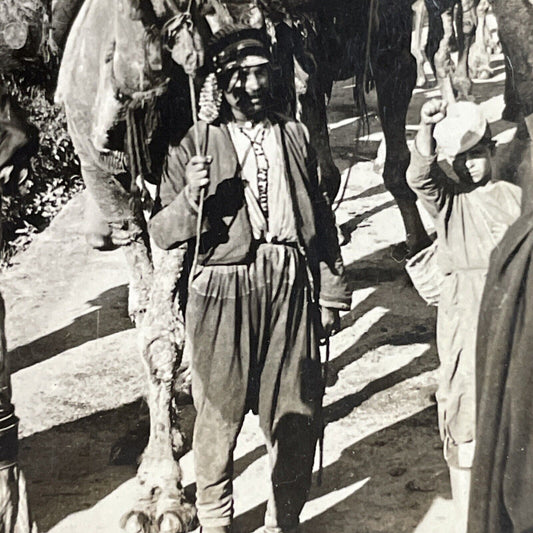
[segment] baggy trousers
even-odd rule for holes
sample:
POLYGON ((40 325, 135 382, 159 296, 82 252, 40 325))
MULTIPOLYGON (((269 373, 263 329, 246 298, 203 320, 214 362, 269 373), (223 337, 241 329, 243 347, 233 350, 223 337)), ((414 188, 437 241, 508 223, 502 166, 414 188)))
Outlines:
POLYGON ((271 488, 265 520, 265 531, 273 533, 290 531, 296 527, 310 487, 314 455, 318 433, 322 388, 317 332, 317 307, 311 303, 305 261, 295 247, 278 244, 259 244, 254 261, 247 265, 203 266, 191 284, 186 316, 186 333, 192 355, 192 392, 197 413, 193 443, 197 488, 197 506, 200 523, 206 528, 231 525, 233 514, 232 479, 233 475, 233 452, 246 413, 250 409, 259 414, 260 425, 267 444, 271 474, 271 488))

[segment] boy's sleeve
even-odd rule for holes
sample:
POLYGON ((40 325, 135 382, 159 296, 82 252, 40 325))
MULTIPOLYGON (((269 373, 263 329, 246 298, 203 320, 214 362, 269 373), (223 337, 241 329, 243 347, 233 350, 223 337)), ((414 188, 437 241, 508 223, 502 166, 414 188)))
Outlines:
MULTIPOLYGON (((348 287, 343 261, 338 240, 335 218, 326 194, 319 184, 317 159, 313 149, 307 142, 307 168, 312 186, 312 198, 317 236, 317 249, 319 254, 320 278, 320 285, 319 304, 324 307, 346 310, 350 310, 351 304, 351 292, 348 287)), ((304 128, 306 142, 308 139, 308 134, 304 128)))
POLYGON ((415 141, 411 150, 411 160, 406 175, 407 182, 430 215, 436 218, 445 207, 452 194, 452 188, 446 175, 436 162, 436 155, 424 156, 418 151, 415 141))
POLYGON ((190 130, 178 146, 170 147, 164 166, 161 181, 159 195, 162 209, 152 217, 148 224, 149 232, 157 246, 163 249, 170 249, 189 240, 196 235, 198 208, 189 196, 185 174, 186 165, 193 156, 195 152, 192 132, 190 130))

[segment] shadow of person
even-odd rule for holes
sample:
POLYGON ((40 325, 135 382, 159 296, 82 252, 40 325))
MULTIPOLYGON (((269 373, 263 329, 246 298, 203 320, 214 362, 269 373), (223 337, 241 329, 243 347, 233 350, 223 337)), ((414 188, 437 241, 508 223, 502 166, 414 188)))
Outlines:
MULTIPOLYGON (((373 533, 414 531, 425 516, 436 498, 450 498, 447 470, 442 454, 436 423, 435 407, 430 407, 414 415, 369 436, 345 448, 338 459, 324 469, 322 486, 314 484, 310 493, 308 507, 304 508, 300 530, 304 533, 373 533), (313 515, 314 509, 319 511, 313 515)), ((264 502, 235 518, 235 532, 253 532, 263 524, 265 506, 264 502)))
POLYGON ((15 348, 9 352, 10 367, 13 373, 49 359, 66 351, 93 340, 105 337, 133 328, 132 324, 127 314, 122 311, 127 309, 128 290, 127 285, 120 285, 102 293, 96 298, 86 303, 91 306, 96 307, 96 309, 74 319, 71 323, 64 327, 21 346, 15 348))
POLYGON ((28 491, 35 519, 41 531, 47 531, 68 515, 91 507, 126 481, 136 475, 135 466, 110 466, 108 462, 110 445, 139 417, 139 401, 112 410, 99 412, 72 422, 62 424, 24 438, 20 442, 20 461, 27 475, 28 491))

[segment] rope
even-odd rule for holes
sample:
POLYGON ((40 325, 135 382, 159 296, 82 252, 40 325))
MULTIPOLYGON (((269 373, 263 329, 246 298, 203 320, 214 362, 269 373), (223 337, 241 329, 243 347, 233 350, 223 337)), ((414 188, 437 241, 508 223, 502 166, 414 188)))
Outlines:
MULTIPOLYGON (((355 153, 359 154, 359 145, 363 136, 370 133, 370 125, 367 105, 366 104, 365 93, 367 89, 369 71, 371 71, 371 50, 374 25, 374 21, 379 19, 378 11, 379 7, 379 0, 370 0, 368 16, 367 35, 365 47, 365 55, 363 69, 363 74, 361 82, 361 86, 357 90, 357 102, 360 107, 361 118, 356 123, 357 130, 356 135, 355 153)), ((342 186, 341 193, 339 199, 334 203, 333 212, 336 212, 344 201, 346 193, 352 173, 353 166, 350 168, 342 186)), ((354 76, 354 84, 358 84, 357 76, 354 76)))
POLYGON ((370 2, 368 22, 367 32, 367 36, 364 67, 363 74, 363 90, 366 90, 367 78, 368 70, 370 66, 371 48, 372 34, 373 26, 373 22, 377 14, 378 4, 379 0, 371 0, 370 2))
MULTIPOLYGON (((325 428, 326 424, 324 418, 323 412, 321 407, 321 423, 319 441, 319 468, 317 476, 317 485, 321 487, 323 480, 324 456, 324 448, 325 428)), ((325 395, 328 377, 330 354, 330 341, 329 337, 324 338, 325 354, 325 360, 323 366, 322 378, 323 382, 322 397, 322 402, 325 395)))

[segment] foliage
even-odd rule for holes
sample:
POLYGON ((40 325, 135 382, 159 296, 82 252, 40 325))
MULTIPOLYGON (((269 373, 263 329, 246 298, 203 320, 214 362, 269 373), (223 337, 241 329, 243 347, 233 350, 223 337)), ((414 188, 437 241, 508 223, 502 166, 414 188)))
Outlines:
POLYGON ((66 202, 82 188, 79 165, 66 129, 65 116, 61 109, 53 104, 48 94, 49 80, 45 72, 26 71, 22 74, 14 74, 4 78, 0 81, 18 101, 22 108, 26 110, 32 123, 38 128, 40 145, 38 153, 31 161, 31 171, 14 196, 4 196, 2 203, 2 212, 4 243, 4 249, 2 253, 2 262, 8 263, 14 254, 23 249, 31 242, 33 235, 45 229, 66 202))

